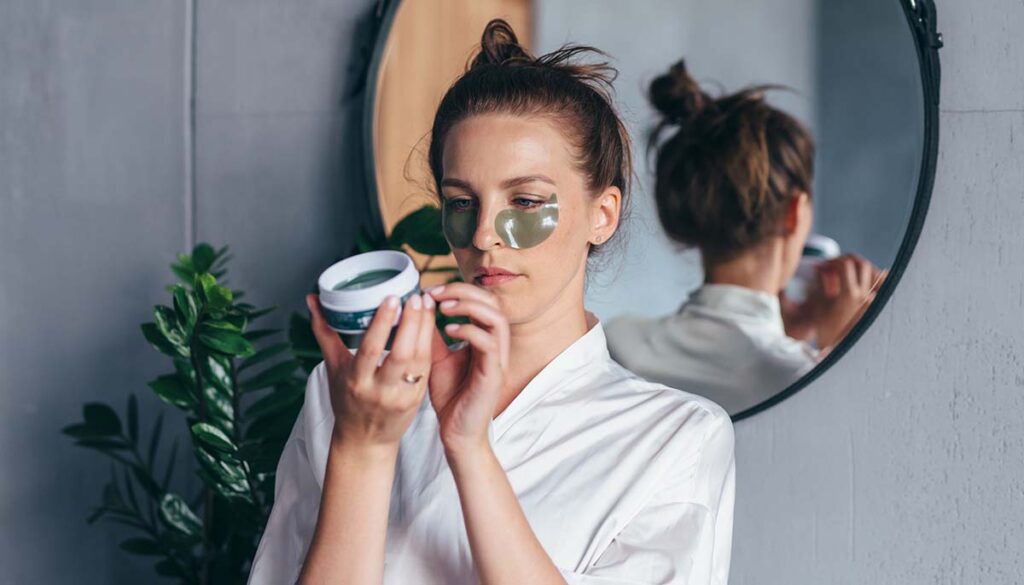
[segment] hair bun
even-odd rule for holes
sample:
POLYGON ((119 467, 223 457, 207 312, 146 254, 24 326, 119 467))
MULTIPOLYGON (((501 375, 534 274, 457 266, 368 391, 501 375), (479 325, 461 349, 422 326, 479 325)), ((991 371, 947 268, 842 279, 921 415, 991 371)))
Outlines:
POLYGON ((687 70, 685 60, 680 60, 665 73, 655 79, 651 84, 649 90, 649 101, 670 123, 685 124, 693 121, 706 107, 715 102, 713 98, 703 91, 687 70))
POLYGON ((521 46, 517 37, 510 24, 503 19, 495 18, 488 23, 481 37, 481 50, 472 61, 470 68, 486 65, 499 65, 511 62, 533 63, 535 59, 521 46))

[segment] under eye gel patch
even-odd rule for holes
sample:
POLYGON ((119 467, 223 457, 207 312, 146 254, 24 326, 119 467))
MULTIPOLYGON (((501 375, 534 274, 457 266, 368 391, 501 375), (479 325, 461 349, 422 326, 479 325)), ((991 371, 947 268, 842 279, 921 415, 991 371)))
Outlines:
MULTIPOLYGON (((559 210, 556 194, 553 193, 548 201, 533 209, 504 209, 495 216, 495 231, 505 244, 514 249, 530 248, 540 244, 550 236, 558 224, 559 210)), ((470 246, 477 228, 477 213, 461 213, 449 210, 447 203, 442 208, 442 222, 444 233, 453 248, 466 248, 470 246)))

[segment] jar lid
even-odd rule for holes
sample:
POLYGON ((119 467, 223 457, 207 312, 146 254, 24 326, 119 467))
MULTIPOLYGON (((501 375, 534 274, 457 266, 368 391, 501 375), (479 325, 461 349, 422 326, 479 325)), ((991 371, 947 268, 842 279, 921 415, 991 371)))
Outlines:
POLYGON ((318 278, 318 286, 322 303, 336 310, 343 311, 361 311, 375 309, 390 295, 400 297, 419 286, 420 276, 411 257, 400 251, 385 250, 362 253, 337 262, 326 269, 318 278), (363 275, 382 270, 398 272, 395 275, 379 283, 359 288, 333 290, 340 284, 349 282, 363 275))

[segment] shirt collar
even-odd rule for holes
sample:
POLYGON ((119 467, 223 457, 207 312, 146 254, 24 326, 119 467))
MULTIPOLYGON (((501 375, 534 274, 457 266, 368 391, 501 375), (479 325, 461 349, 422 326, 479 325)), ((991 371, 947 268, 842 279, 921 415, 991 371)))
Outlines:
POLYGON ((610 358, 602 323, 593 313, 586 311, 588 331, 572 343, 548 363, 523 389, 519 394, 492 422, 491 437, 498 438, 520 418, 545 397, 548 393, 557 388, 562 388, 585 373, 594 371, 593 366, 610 358))
POLYGON ((766 321, 784 331, 784 326, 781 316, 781 309, 778 297, 767 292, 736 285, 705 283, 693 291, 684 306, 693 306, 717 312, 757 319, 766 321))

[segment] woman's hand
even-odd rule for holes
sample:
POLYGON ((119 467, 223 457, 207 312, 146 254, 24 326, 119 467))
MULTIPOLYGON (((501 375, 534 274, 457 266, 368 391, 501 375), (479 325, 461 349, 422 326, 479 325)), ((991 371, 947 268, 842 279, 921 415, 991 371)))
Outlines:
POLYGON ((488 443, 488 427, 501 396, 509 360, 509 325, 494 295, 481 288, 465 283, 457 282, 434 288, 427 291, 439 304, 442 313, 449 316, 464 316, 470 319, 470 324, 449 324, 445 332, 451 337, 469 343, 455 352, 448 348, 439 332, 434 333, 433 354, 429 385, 430 397, 439 421, 441 440, 449 452, 458 452, 468 448, 483 446, 488 443))
POLYGON ((827 348, 833 346, 841 340, 863 314, 874 299, 879 288, 888 274, 888 270, 880 270, 868 260, 857 254, 850 253, 825 261, 817 266, 816 280, 809 293, 808 303, 811 304, 818 336, 817 340, 819 348, 827 348))
POLYGON ((421 403, 430 376, 431 336, 435 332, 433 299, 428 296, 413 295, 407 300, 389 353, 382 363, 378 366, 398 310, 398 297, 390 297, 379 307, 361 343, 357 353, 353 356, 335 331, 329 328, 321 312, 317 295, 311 293, 305 297, 312 316, 312 329, 324 357, 335 421, 333 440, 357 446, 397 448, 401 438, 413 419, 421 403), (413 384, 402 379, 405 374, 421 377, 413 384))

